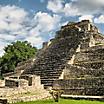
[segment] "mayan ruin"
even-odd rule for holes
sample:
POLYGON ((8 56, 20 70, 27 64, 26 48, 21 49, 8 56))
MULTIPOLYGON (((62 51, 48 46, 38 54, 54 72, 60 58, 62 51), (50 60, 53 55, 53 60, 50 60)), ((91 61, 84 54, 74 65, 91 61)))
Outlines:
POLYGON ((45 44, 44 48, 41 51, 39 57, 38 56, 34 62, 33 68, 24 70, 25 71, 21 74, 24 75, 31 74, 40 76, 41 80, 41 82, 44 86, 46 88, 51 86, 56 87, 52 85, 54 81, 54 84, 57 80, 61 85, 59 86, 63 88, 62 89, 68 90, 67 93, 72 94, 77 90, 79 95, 84 93, 84 89, 90 90, 84 94, 90 95, 100 95, 98 94, 103 95, 103 89, 102 85, 103 77, 103 52, 103 41, 104 37, 99 33, 99 31, 96 26, 95 26, 88 20, 84 20, 82 21, 77 23, 67 24, 66 26, 62 26, 60 31, 58 31, 55 38, 51 40, 50 41, 49 43, 45 44), (96 90, 100 89, 101 91, 94 93, 93 88, 90 88, 94 86, 92 85, 96 85, 94 89, 95 90, 96 90), (69 82, 64 84, 64 81, 69 82), (86 87, 85 83, 86 84, 88 85, 86 87), (79 83, 83 83, 84 84, 81 84, 79 83), (59 82, 62 81, 61 83, 59 82))
POLYGON ((7 99, 10 103, 12 102, 25 101, 32 101, 36 99, 33 95, 31 96, 22 97, 18 96, 21 95, 25 93, 29 93, 38 91, 38 90, 42 93, 46 94, 40 98, 37 99, 51 97, 47 89, 62 90, 64 95, 75 95, 96 96, 104 96, 104 43, 104 36, 101 34, 96 26, 88 20, 84 20, 76 23, 70 23, 70 21, 67 25, 63 26, 62 26, 60 30, 56 32, 56 36, 48 42, 43 43, 43 47, 37 54, 35 58, 29 60, 22 63, 19 63, 14 72, 12 72, 2 75, 4 76, 4 80, 0 80, 0 99, 7 99))

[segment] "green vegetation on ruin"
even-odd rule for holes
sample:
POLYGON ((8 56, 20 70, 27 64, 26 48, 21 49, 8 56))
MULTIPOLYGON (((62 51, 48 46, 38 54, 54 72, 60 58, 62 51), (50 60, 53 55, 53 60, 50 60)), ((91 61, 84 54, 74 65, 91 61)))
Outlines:
POLYGON ((26 41, 22 42, 23 41, 17 41, 15 42, 14 42, 10 44, 4 48, 5 53, 4 54, 1 58, 0 56, 0 75, 5 74, 3 73, 13 72, 15 69, 18 63, 25 61, 34 57, 37 51, 37 48, 32 46, 31 44, 26 41))
POLYGON ((14 103, 17 104, 104 104, 104 102, 102 101, 96 101, 82 100, 76 100, 64 99, 60 99, 58 103, 53 101, 54 100, 44 100, 36 101, 26 102, 14 103))

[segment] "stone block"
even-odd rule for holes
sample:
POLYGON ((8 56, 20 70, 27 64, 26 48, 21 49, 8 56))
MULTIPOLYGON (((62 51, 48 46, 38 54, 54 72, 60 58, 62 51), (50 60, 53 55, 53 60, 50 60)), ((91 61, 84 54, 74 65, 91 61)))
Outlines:
POLYGON ((0 104, 8 104, 7 99, 1 98, 0 99, 0 104))
POLYGON ((28 86, 28 81, 27 80, 19 79, 12 79, 8 78, 10 79, 5 79, 5 86, 8 87, 12 88, 15 87, 24 87, 28 86))

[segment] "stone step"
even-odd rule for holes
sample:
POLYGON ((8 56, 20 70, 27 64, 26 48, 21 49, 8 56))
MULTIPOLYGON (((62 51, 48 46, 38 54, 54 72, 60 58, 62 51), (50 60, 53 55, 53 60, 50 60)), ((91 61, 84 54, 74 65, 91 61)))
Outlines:
POLYGON ((47 89, 48 87, 52 87, 52 84, 44 84, 44 88, 47 89))
POLYGON ((51 76, 60 76, 62 72, 63 71, 56 72, 58 71, 45 71, 43 72, 38 71, 34 72, 34 73, 41 76, 46 76, 44 75, 51 76))
POLYGON ((42 79, 41 82, 42 84, 46 83, 50 84, 48 83, 54 83, 52 82, 56 80, 54 79, 42 79))
POLYGON ((42 76, 39 78, 44 79, 58 79, 60 77, 58 76, 42 76))
POLYGON ((45 85, 46 84, 53 84, 53 81, 45 81, 43 82, 40 83, 45 85))
POLYGON ((47 76, 60 76, 60 73, 46 73, 47 76))
MULTIPOLYGON (((42 70, 48 72, 53 71, 51 72, 55 71, 59 71, 64 70, 60 67, 57 69, 53 69, 53 67, 49 67, 49 68, 42 70)), ((34 72, 41 71, 41 69, 37 69, 35 70, 34 71, 34 72)))
POLYGON ((54 78, 52 79, 46 78, 40 80, 57 80, 54 78))
POLYGON ((46 70, 43 72, 50 73, 61 73, 63 71, 61 70, 46 70))
POLYGON ((39 72, 47 72, 58 73, 62 72, 62 69, 58 69, 60 70, 47 70, 41 71, 42 70, 37 70, 33 71, 36 73, 39 72))

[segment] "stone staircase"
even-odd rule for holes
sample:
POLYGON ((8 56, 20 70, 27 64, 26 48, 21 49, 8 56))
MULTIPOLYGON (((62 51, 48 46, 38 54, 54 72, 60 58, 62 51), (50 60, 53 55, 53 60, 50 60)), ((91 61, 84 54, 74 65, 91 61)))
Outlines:
POLYGON ((76 50, 78 46, 79 43, 80 45, 80 40, 83 38, 84 34, 84 32, 79 32, 79 30, 78 29, 74 29, 67 31, 66 30, 66 29, 61 31, 62 35, 60 35, 60 37, 55 38, 47 48, 41 52, 40 57, 38 54, 38 56, 34 63, 34 67, 28 70, 25 70, 22 74, 22 75, 27 74, 32 74, 39 75, 41 79, 41 83, 45 85, 43 86, 46 87, 52 86, 54 80, 60 79, 58 78, 60 77, 62 73, 66 63, 67 63, 67 61, 71 59, 76 50))

